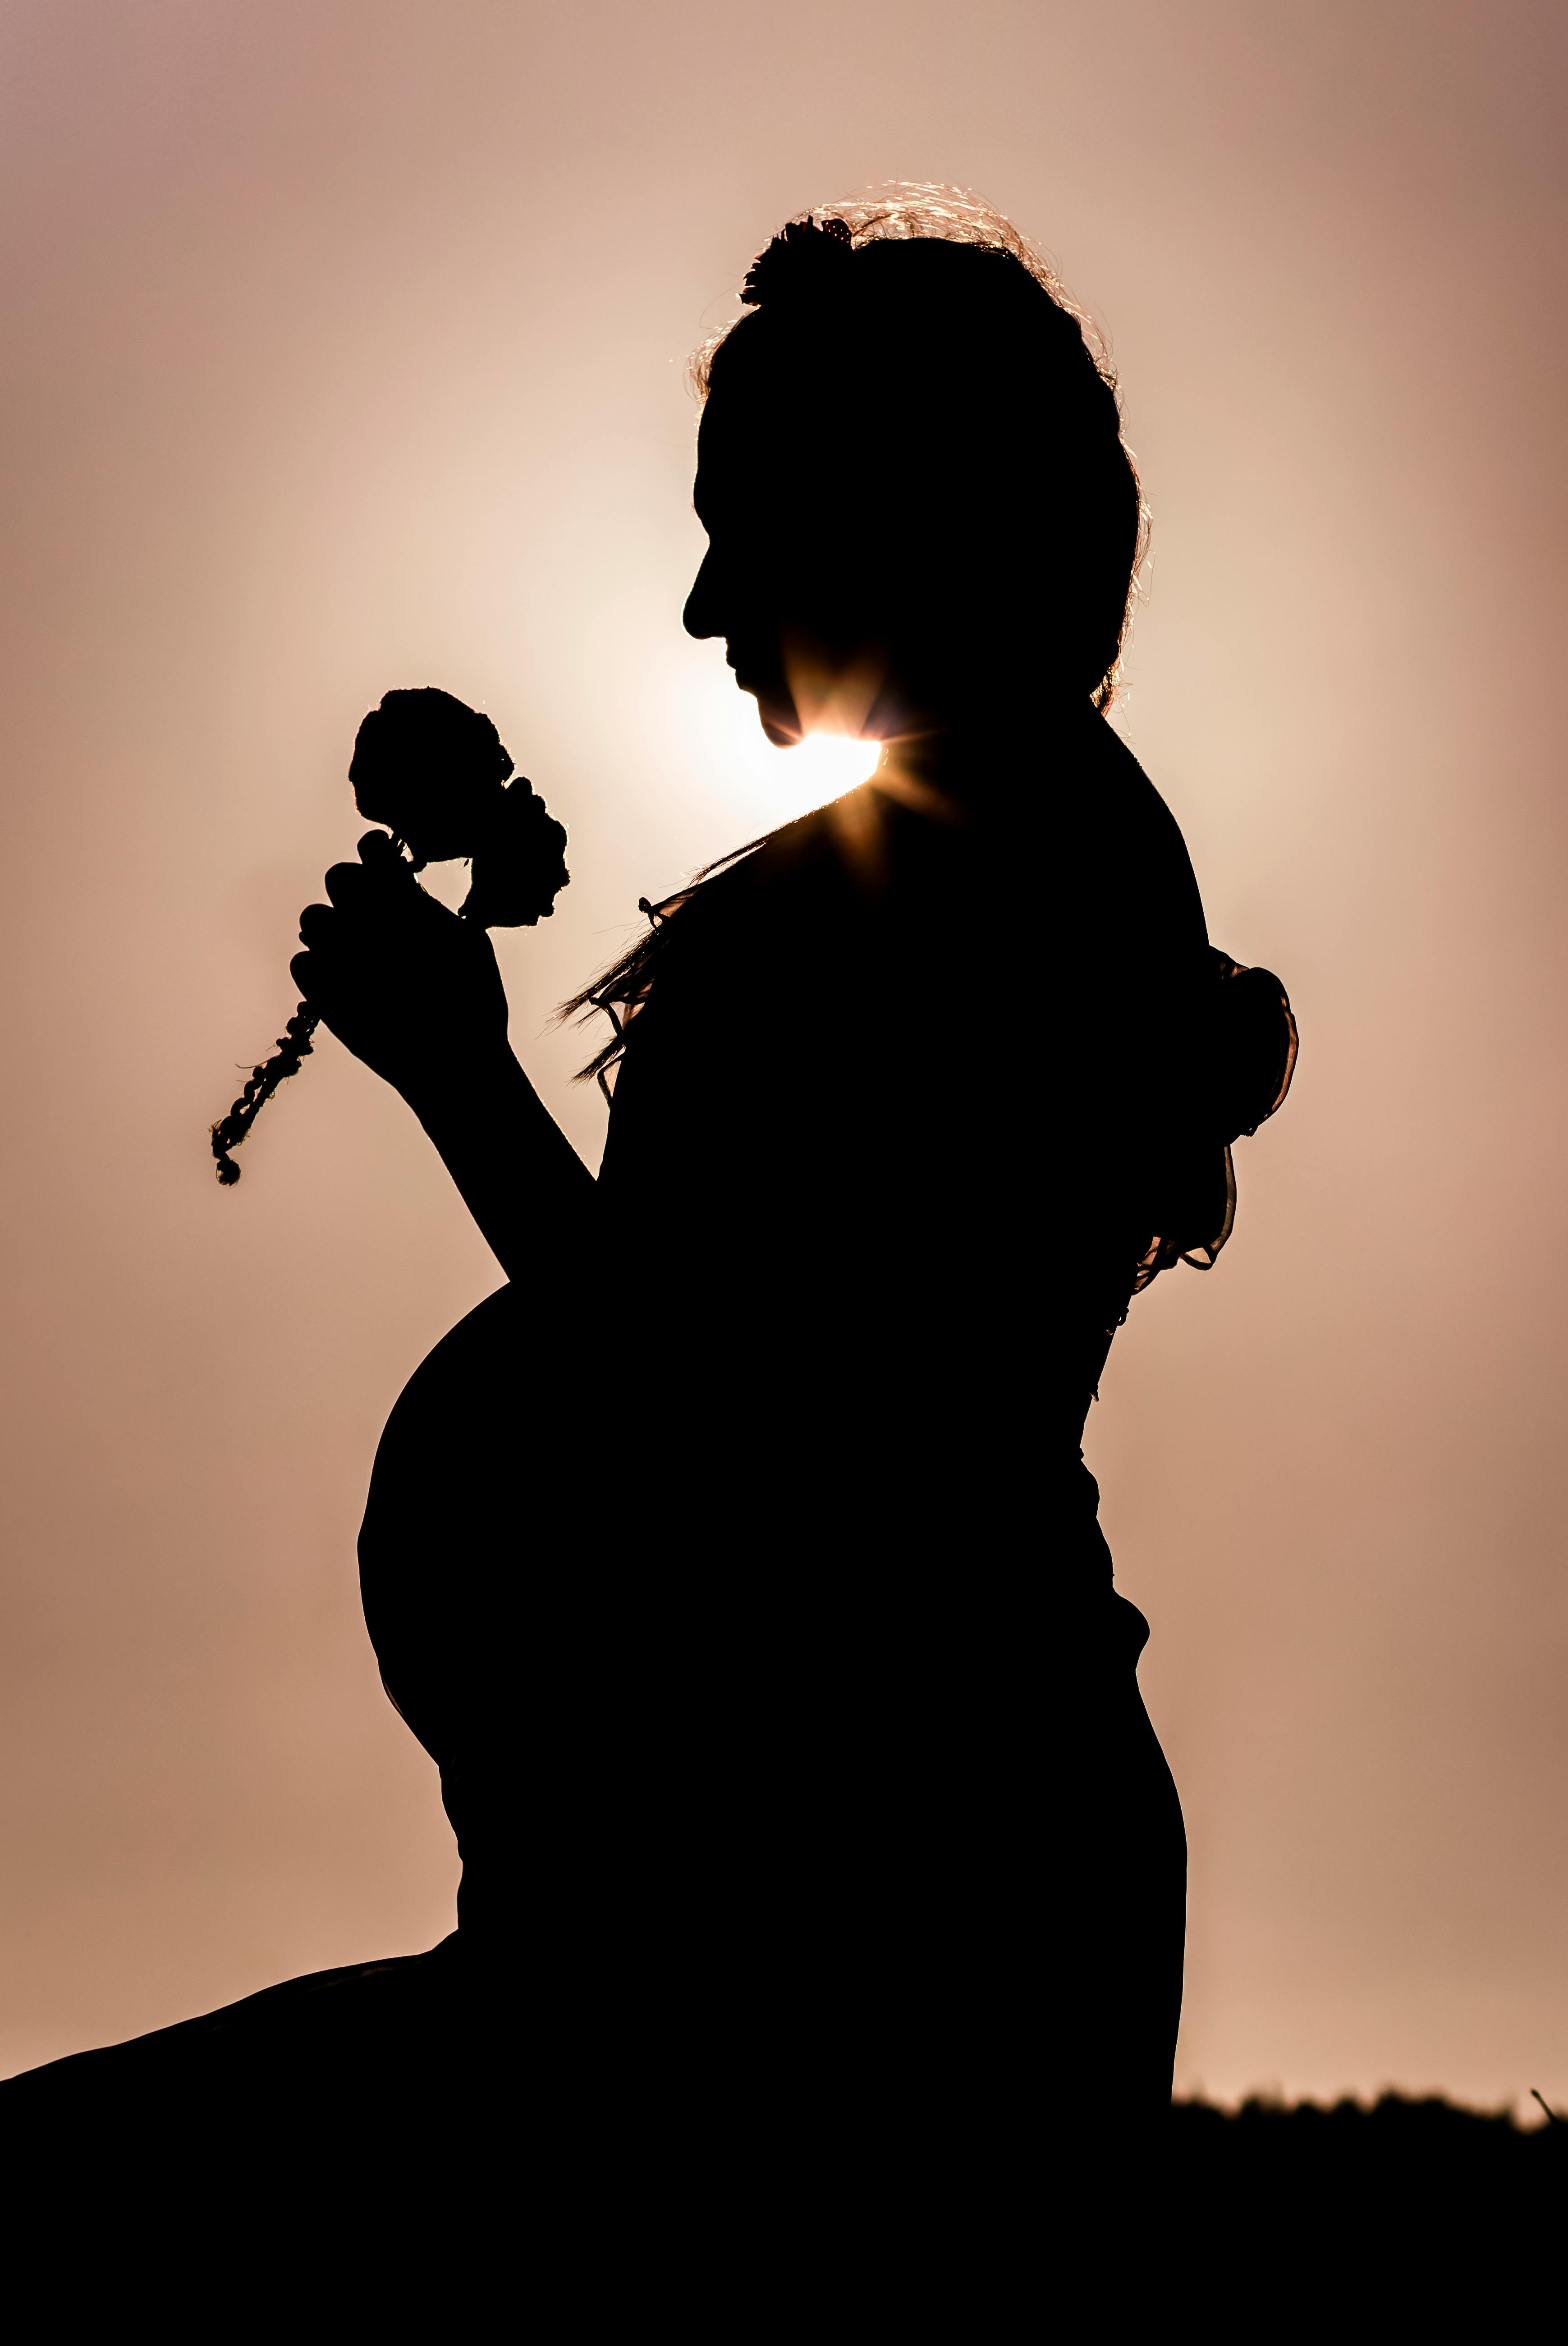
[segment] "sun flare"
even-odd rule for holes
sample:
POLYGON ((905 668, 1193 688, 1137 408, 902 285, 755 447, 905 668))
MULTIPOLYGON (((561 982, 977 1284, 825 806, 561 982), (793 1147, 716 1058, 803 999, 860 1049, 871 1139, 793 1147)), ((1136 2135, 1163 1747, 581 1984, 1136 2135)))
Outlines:
POLYGON ((850 790, 868 780, 876 769, 881 743, 840 732, 809 732, 799 744, 777 754, 788 762, 791 795, 799 795, 803 805, 819 805, 850 790))

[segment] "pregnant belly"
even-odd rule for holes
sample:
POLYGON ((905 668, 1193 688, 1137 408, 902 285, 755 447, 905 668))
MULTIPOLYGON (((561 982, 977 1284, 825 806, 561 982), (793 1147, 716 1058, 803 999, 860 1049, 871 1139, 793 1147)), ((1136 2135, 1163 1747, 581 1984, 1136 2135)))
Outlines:
POLYGON ((485 1903, 579 1917, 601 1938, 618 1935, 628 1913, 675 1915, 732 1948, 734 1931, 820 1931, 822 1915, 950 1902, 983 1851, 1026 1837, 1039 1791, 1042 1719, 1063 1700, 1058 1640, 1065 1557, 1094 1543, 1093 1492, 1049 1507, 1035 1469, 1032 1535, 988 1515, 965 1464, 962 1499, 933 1509, 929 1470, 906 1495, 916 1467, 901 1458, 890 1491, 886 1447, 846 1445, 831 1427, 814 1444, 784 1446, 759 1426, 742 1456, 716 1455, 702 1382, 667 1341, 640 1361, 604 1343, 604 1326, 507 1286, 475 1309, 432 1352, 399 1398, 379 1445, 359 1547, 365 1617, 390 1698, 442 1770, 443 1797, 463 1853, 465 1923, 485 1903))
POLYGON ((443 1766, 484 1727, 487 1733, 525 1709, 561 1714, 581 1672, 584 1643, 601 1630, 618 1486, 608 1435, 584 1390, 572 1332, 540 1297, 508 1285, 474 1308, 430 1353, 400 1395, 378 1446, 359 1544, 361 1594, 368 1627, 389 1696, 414 1733, 443 1766))
POLYGON ((463 1923, 477 1917, 477 1902, 561 1909, 584 1902, 587 1883, 644 1871, 672 1821, 688 1809, 677 1786, 706 1701, 697 1656, 697 1586, 633 1519, 626 1445, 594 1392, 606 1369, 577 1355, 602 1332, 585 1311, 581 1331, 539 1297, 511 1285, 484 1300, 436 1345, 399 1397, 378 1447, 358 1548, 366 1622, 389 1698, 441 1769, 443 1798, 464 1857, 463 1923))

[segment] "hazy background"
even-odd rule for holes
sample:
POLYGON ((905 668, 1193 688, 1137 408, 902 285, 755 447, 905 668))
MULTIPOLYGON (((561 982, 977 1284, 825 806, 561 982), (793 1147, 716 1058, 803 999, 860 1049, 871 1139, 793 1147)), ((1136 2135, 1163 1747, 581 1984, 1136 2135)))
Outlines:
MULTIPOLYGON (((359 1617, 352 1542, 379 1426, 422 1353, 500 1277, 407 1112, 331 1040, 261 1122, 233 1194, 215 1186, 205 1130, 280 1026, 297 913, 359 831, 343 775, 356 720, 388 685, 437 681, 486 708, 572 831, 573 883, 551 925, 502 943, 519 1051, 591 1161, 604 1118, 548 1013, 629 933, 636 903, 813 796, 678 618, 697 556, 686 353, 731 311, 745 263, 786 213, 891 174, 972 184, 1038 237, 1110 334, 1156 521, 1121 726, 1186 827, 1218 942, 1288 977, 1305 1035, 1290 1110, 1242 1152, 1239 1228, 1217 1275, 1162 1280, 1120 1339, 1089 1436, 1122 1584, 1155 1621, 1143 1681, 1184 1793, 1193 1851, 1189 1984, 1178 2082, 1218 2094, 1436 2086, 1475 2100, 1568 2091, 1568 1609, 1563 1576, 1564 1309, 1563 280, 1568 20, 1552 5, 477 5, 477 0, 2 0, 5 1166, 4 2063, 14 2067, 174 2020, 296 1972, 430 1944, 452 1925, 455 1867, 433 1770, 382 1698, 359 1617)), ((1004 470, 1036 454, 988 444, 983 353, 969 412, 941 419, 1004 470)), ((824 1429, 856 1408, 825 1358, 824 1429)), ((1017 1102, 996 1099, 984 1145, 1012 1147, 1017 1102)), ((889 397, 921 395, 888 352, 889 397)))

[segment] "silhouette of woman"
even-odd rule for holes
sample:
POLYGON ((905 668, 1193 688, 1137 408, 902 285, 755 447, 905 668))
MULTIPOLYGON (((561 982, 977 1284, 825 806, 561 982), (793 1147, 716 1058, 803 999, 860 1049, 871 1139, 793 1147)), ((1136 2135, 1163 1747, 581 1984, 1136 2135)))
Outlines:
POLYGON ((1176 823, 1107 721, 1145 522, 1105 355, 1060 283, 1008 224, 973 203, 920 189, 791 222, 750 270, 742 317, 703 354, 697 508, 710 542, 685 612, 693 637, 719 639, 774 742, 830 719, 885 745, 871 782, 728 858, 654 912, 647 934, 570 1008, 614 1025, 592 1067, 614 1092, 602 1172, 587 1173, 508 1050, 504 1003, 487 937, 446 917, 409 920, 364 867, 341 866, 303 919, 295 976, 329 1026, 406 1096, 442 1153, 510 1280, 439 1346, 398 1402, 378 1454, 360 1547, 366 1615, 390 1694, 436 1760, 463 1858, 459 1939, 526 2007, 535 2092, 585 2158, 607 2125, 718 2166, 809 2161, 823 2193, 909 2187, 1028 2198, 1052 2109, 1112 2113, 1112 2138, 1135 2150, 1167 2105, 1182 1975, 1186 1851, 1178 1802, 1134 1675, 1147 1624, 1116 1592, 1079 1443, 1112 1337, 1135 1291, 1180 1258, 1212 1261, 1234 1211, 1228 1145, 1284 1097, 1295 1038, 1278 981, 1214 952, 1176 823))

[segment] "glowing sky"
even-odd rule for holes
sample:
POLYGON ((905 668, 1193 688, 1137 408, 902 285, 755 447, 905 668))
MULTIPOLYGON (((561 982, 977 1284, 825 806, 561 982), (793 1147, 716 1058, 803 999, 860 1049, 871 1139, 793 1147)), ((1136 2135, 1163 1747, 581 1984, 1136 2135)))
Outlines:
MULTIPOLYGON (((1565 927, 1563 790, 1564 17, 1520 0, 1235 0, 748 5, 451 0, 11 0, 0 19, 7 923, 5 1234, 3 2044, 10 2067, 181 2017, 299 1971, 429 1944, 450 1926, 455 1867, 431 1770, 383 1700, 358 1615, 352 1539, 379 1425, 423 1352, 499 1277, 405 1111, 330 1041, 259 1128, 237 1192, 215 1186, 204 1131, 286 1015, 296 913, 357 834, 343 774, 355 723, 389 685, 437 682, 484 707, 572 833, 573 883, 547 928, 504 943, 518 1050, 586 1157, 601 1146, 604 1107, 548 1015, 691 869, 845 784, 765 746, 715 647, 685 639, 679 612, 697 556, 687 353, 728 314, 748 259, 787 212, 891 174, 972 184, 1037 237, 1110 334, 1154 516, 1154 558, 1118 722, 1186 828, 1218 943, 1288 978, 1305 1038, 1291 1107, 1241 1155, 1237 1233, 1216 1274, 1162 1280, 1119 1340, 1089 1437, 1120 1578, 1155 1623, 1142 1678, 1184 1794, 1194 1854, 1184 2085, 1568 2094, 1568 1618, 1563 1572, 1565 927)), ((987 439, 983 352, 961 429, 998 468, 1033 460, 987 439)), ((1012 1146, 1013 1104, 994 1101, 976 1145, 1012 1146)))

